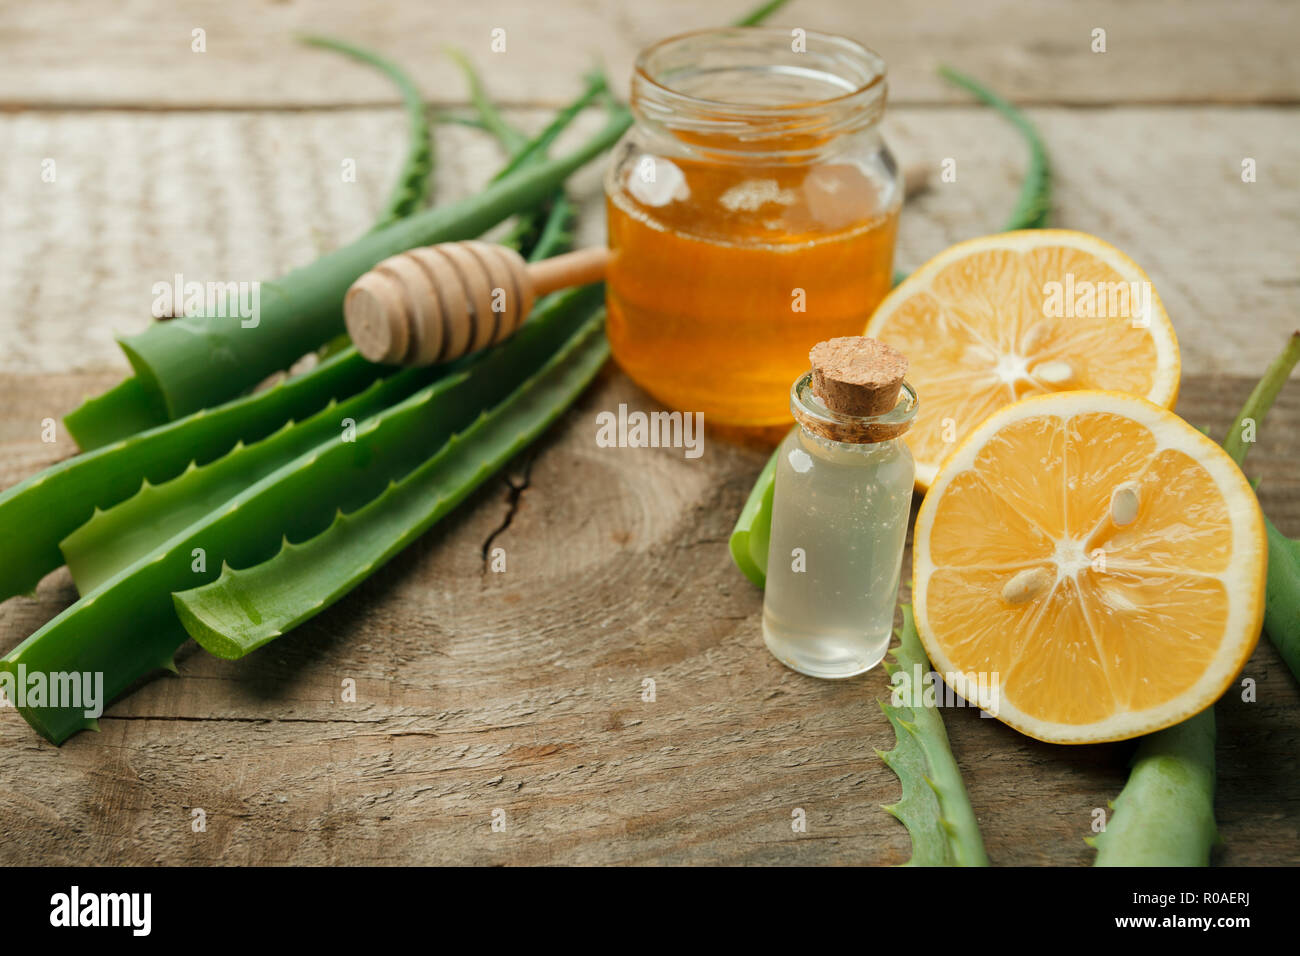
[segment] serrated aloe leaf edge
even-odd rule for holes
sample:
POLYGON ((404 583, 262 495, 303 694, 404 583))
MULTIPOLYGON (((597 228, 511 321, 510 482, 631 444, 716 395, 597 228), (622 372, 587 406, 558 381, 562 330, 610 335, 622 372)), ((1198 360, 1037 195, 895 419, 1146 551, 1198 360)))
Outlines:
POLYGON ((286 543, 274 558, 243 570, 224 568, 218 580, 173 596, 184 629, 204 648, 218 657, 238 658, 268 643, 330 606, 431 527, 518 452, 540 435, 589 383, 608 357, 609 349, 603 334, 603 314, 597 314, 537 373, 500 404, 482 414, 469 428, 451 438, 442 450, 414 472, 353 513, 339 513, 327 531, 301 544, 286 543))
POLYGON ((228 452, 238 442, 253 442, 265 437, 288 420, 315 414, 332 399, 343 398, 371 383, 385 371, 350 351, 331 358, 307 374, 280 383, 268 389, 156 427, 54 465, 0 494, 0 600, 32 591, 43 576, 64 563, 59 543, 92 517, 96 509, 106 509, 134 495, 145 481, 159 484, 180 474, 191 462, 207 463, 228 452))
MULTIPOLYGON (((897 775, 903 788, 900 800, 883 808, 905 825, 912 842, 912 854, 905 866, 985 866, 989 863, 974 813, 951 750, 938 707, 886 702, 880 704, 895 733, 896 741, 892 751, 876 751, 886 765, 897 775)), ((903 627, 895 631, 900 643, 890 650, 884 663, 888 675, 905 674, 904 686, 910 686, 914 694, 921 694, 914 677, 929 673, 930 665, 915 629, 911 605, 903 605, 903 627)))
POLYGON ((251 484, 281 465, 340 432, 346 421, 359 422, 443 375, 442 368, 409 369, 380 380, 343 402, 333 399, 322 410, 302 420, 289 420, 265 439, 247 444, 241 441, 222 457, 203 465, 193 464, 178 476, 160 483, 144 481, 135 495, 106 510, 99 510, 60 543, 65 561, 81 594, 88 593, 251 484))

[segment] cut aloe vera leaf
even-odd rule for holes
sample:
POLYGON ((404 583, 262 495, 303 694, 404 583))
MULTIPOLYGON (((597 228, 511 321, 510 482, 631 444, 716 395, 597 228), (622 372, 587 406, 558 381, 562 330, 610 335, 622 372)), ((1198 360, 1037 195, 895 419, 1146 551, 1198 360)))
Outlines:
POLYGON ((205 465, 193 465, 171 480, 156 484, 145 481, 135 495, 106 510, 96 510, 90 519, 61 541, 61 549, 76 586, 82 595, 89 593, 263 476, 335 435, 350 422, 354 425, 442 376, 440 369, 409 369, 379 381, 343 402, 331 401, 324 409, 299 422, 289 421, 268 437, 250 444, 238 443, 225 455, 205 465))
POLYGON ((130 376, 105 393, 87 400, 63 419, 66 429, 82 451, 90 451, 129 436, 164 424, 168 421, 165 410, 155 393, 146 388, 136 376, 130 376))
POLYGON ((884 666, 901 698, 899 704, 881 702, 881 707, 895 732, 896 740, 893 750, 876 752, 902 783, 902 799, 884 808, 906 826, 912 843, 912 854, 905 866, 989 866, 975 815, 951 750, 941 714, 936 706, 910 706, 910 702, 923 694, 918 682, 932 670, 915 629, 911 605, 903 605, 904 626, 895 632, 901 643, 890 651, 884 666))
POLYGON ((571 173, 617 141, 630 123, 621 113, 571 153, 523 168, 459 203, 423 211, 368 235, 278 280, 261 285, 261 315, 255 327, 243 327, 242 320, 187 317, 155 324, 142 333, 120 341, 141 383, 160 392, 170 416, 177 417, 215 403, 287 366, 302 355, 343 331, 342 301, 348 288, 358 277, 381 260, 417 246, 473 238, 522 209, 528 209, 547 198, 571 173))
POLYGON ((601 368, 610 353, 603 331, 603 315, 597 315, 567 346, 503 402, 483 414, 426 463, 354 513, 340 513, 327 531, 301 544, 286 543, 273 559, 240 571, 225 567, 217 581, 173 595, 178 615, 190 635, 209 652, 224 658, 240 658, 303 623, 337 601, 427 530, 540 434, 575 400, 601 368))
POLYGON ((265 390, 165 424, 51 466, 0 495, 0 600, 33 590, 43 576, 64 563, 58 543, 91 518, 96 509, 106 509, 136 494, 143 482, 160 483, 179 475, 191 462, 206 463, 228 452, 238 441, 251 442, 264 438, 288 420, 313 415, 333 399, 345 398, 391 370, 369 363, 350 348, 306 373, 265 390))
MULTIPOLYGON (((236 568, 256 565, 276 555, 284 541, 305 541, 326 530, 338 512, 357 509, 429 459, 455 431, 468 427, 482 410, 502 400, 524 379, 532 375, 587 322, 604 300, 601 285, 560 293, 506 342, 488 351, 471 369, 440 380, 358 424, 353 442, 337 435, 266 475, 73 604, 0 660, 0 669, 13 674, 102 673, 105 701, 114 699, 135 682, 170 663, 175 650, 187 638, 172 605, 171 594, 215 579, 224 563, 236 568)), ((79 706, 34 705, 30 700, 17 708, 37 731, 56 744, 95 723, 79 706)))
POLYGON ((1211 851, 1218 839, 1213 809, 1215 785, 1215 718, 1212 706, 1182 723, 1142 738, 1132 762, 1129 778, 1119 797, 1112 803, 1113 811, 1102 832, 1085 840, 1098 851, 1094 866, 1208 866, 1211 851))

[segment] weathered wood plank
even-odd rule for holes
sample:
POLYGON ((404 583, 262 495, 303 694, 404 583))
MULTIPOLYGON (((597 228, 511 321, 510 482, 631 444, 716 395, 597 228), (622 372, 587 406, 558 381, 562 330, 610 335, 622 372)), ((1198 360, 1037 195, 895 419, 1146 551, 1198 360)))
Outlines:
MULTIPOLYGON (((404 126, 396 109, 294 113, 0 115, 0 295, 12 319, 0 324, 0 372, 122 366, 112 335, 145 327, 155 285, 179 273, 198 281, 258 280, 274 276, 364 232, 386 193, 405 141, 404 126), (56 181, 41 181, 42 160, 55 160, 56 181), (356 160, 356 182, 343 182, 343 160, 356 160)), ((1177 326, 1187 373, 1258 374, 1297 322, 1295 255, 1300 236, 1300 128, 1289 110, 1213 108, 1184 109, 1035 110, 1057 171, 1056 223, 1100 234, 1132 255, 1150 274, 1177 326), (1258 182, 1241 182, 1242 157, 1257 160, 1258 182)), ((978 107, 895 109, 888 120, 890 142, 903 161, 933 164, 932 189, 906 208, 900 238, 899 263, 910 269, 955 241, 1000 228, 1012 206, 1025 159, 1023 145, 1003 120, 978 107), (957 182, 939 182, 938 164, 947 157, 956 160, 957 182)), ((485 134, 455 125, 439 127, 438 195, 448 201, 479 188, 500 164, 499 154, 485 134)), ((586 200, 581 239, 602 241, 599 162, 578 175, 573 188, 586 200)), ((529 110, 515 115, 530 129, 543 124, 547 113, 529 110)), ((583 117, 575 137, 600 123, 594 114, 583 117)))
MULTIPOLYGON (((112 105, 150 108, 293 107, 396 102, 391 89, 380 79, 318 51, 300 49, 293 37, 300 32, 333 33, 386 52, 408 67, 437 103, 463 101, 463 81, 438 50, 447 43, 465 48, 484 66, 493 92, 514 105, 555 105, 569 97, 577 70, 598 57, 623 89, 636 51, 666 35, 723 24, 756 5, 750 0, 709 4, 680 0, 631 5, 612 0, 529 3, 512 0, 465 3, 372 0, 362 7, 347 0, 323 0, 309 4, 212 1, 122 3, 90 13, 78 0, 47 0, 38 4, 6 4, 0 11, 0 104, 10 106, 112 105), (205 30, 206 53, 192 52, 192 32, 205 30), (506 51, 492 53, 493 30, 505 30, 506 51)), ((958 102, 963 98, 934 75, 935 64, 948 63, 973 73, 1023 101, 1045 103, 1186 102, 1295 102, 1300 96, 1300 68, 1291 48, 1300 29, 1300 9, 1286 0, 1255 0, 1226 6, 1214 0, 1189 0, 1177 4, 1123 0, 1024 2, 1000 0, 865 4, 851 0, 797 0, 773 19, 773 24, 847 34, 879 50, 890 65, 894 102, 958 102), (1106 30, 1106 53, 1093 53, 1093 30, 1106 30)))
MULTIPOLYGON (((611 369, 554 431, 509 470, 516 485, 529 476, 509 526, 492 540, 507 551, 506 573, 485 571, 481 549, 509 513, 510 487, 499 479, 331 611, 241 662, 219 661, 191 646, 179 657, 180 676, 156 679, 108 711, 101 734, 80 734, 59 750, 39 740, 12 709, 0 709, 0 863, 652 863, 898 863, 908 854, 905 832, 878 807, 897 797, 897 785, 871 748, 889 746, 889 727, 873 701, 887 690, 881 673, 841 684, 796 676, 770 657, 759 638, 760 595, 730 566, 725 537, 764 455, 712 439, 696 462, 674 451, 601 449, 595 445, 595 413, 620 403, 654 407, 625 377, 611 369), (808 814, 808 834, 789 829, 796 807, 808 814), (204 808, 209 829, 193 834, 190 812, 204 808), (357 681, 357 703, 340 700, 346 678, 357 681), (489 827, 498 807, 506 813, 506 832, 489 827), (655 680, 655 702, 642 701, 644 680, 655 680)), ((1087 864, 1090 814, 1119 792, 1132 744, 1063 748, 1037 743, 969 710, 944 714, 993 861, 1003 864, 1087 864)), ((1300 735, 1300 688, 1265 640, 1245 671, 1258 681, 1258 703, 1220 703, 1219 817, 1227 864, 1300 863, 1300 783, 1291 771, 1300 735)), ((1294 470, 1300 389, 1285 392, 1250 462, 1265 507, 1287 533, 1300 534, 1300 477, 1294 470)), ((60 411, 100 380, 9 375, 0 380, 7 421, 29 421, 48 404, 60 411)), ((1180 412, 1219 435, 1253 383, 1241 377, 1187 380, 1180 412)), ((65 573, 57 572, 30 598, 0 604, 0 653, 73 598, 65 573)), ((0 479, 6 485, 59 454, 59 449, 9 431, 3 437, 0 479)))

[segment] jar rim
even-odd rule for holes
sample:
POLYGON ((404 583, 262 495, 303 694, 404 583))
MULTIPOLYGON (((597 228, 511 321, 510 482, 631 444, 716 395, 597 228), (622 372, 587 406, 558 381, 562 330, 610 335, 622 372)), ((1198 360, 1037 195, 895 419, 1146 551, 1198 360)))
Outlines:
POLYGON ((902 381, 898 400, 890 410, 875 416, 855 416, 842 414, 827 407, 816 398, 812 386, 812 371, 804 372, 792 385, 790 392, 790 409, 798 424, 807 431, 826 439, 851 444, 862 444, 886 441, 900 437, 910 428, 919 406, 919 397, 914 387, 907 381, 902 381))
MULTIPOLYGON (((694 31, 669 37, 642 50, 633 66, 631 107, 641 121, 687 137, 701 137, 721 152, 762 150, 768 147, 794 158, 805 153, 813 154, 836 136, 874 126, 883 114, 887 88, 885 62, 879 54, 847 37, 815 31, 803 31, 804 49, 794 51, 790 31, 765 27, 729 27, 694 31), (746 72, 795 84, 795 91, 778 90, 772 102, 719 98, 717 94, 684 89, 690 80, 714 80, 733 74, 743 78, 746 72), (796 84, 810 82, 839 87, 824 97, 817 89, 804 96, 796 84)), ((738 87, 749 92, 766 87, 745 83, 738 87)))
POLYGON ((634 76, 674 99, 697 104, 702 108, 723 110, 759 116, 779 115, 810 109, 830 107, 884 86, 887 73, 885 61, 877 52, 848 37, 812 30, 804 30, 804 37, 853 56, 860 64, 868 64, 868 76, 853 88, 838 95, 783 104, 753 104, 697 96, 682 92, 656 77, 649 66, 654 58, 675 47, 707 37, 760 37, 789 39, 791 33, 783 28, 756 26, 737 26, 703 29, 676 34, 660 40, 641 50, 634 63, 634 76))

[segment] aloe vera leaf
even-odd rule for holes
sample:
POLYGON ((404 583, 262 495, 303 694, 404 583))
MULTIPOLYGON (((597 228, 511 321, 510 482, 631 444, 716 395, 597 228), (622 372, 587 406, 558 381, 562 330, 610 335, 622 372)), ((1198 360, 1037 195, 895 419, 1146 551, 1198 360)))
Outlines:
MULTIPOLYGON (((607 82, 602 72, 596 71, 587 77, 586 84, 582 93, 577 99, 559 111, 549 124, 522 150, 514 154, 498 176, 507 178, 541 159, 557 137, 577 116, 582 110, 589 106, 607 90, 607 82)), ((624 109, 612 110, 609 125, 620 127, 624 132, 631 124, 631 115, 624 109)))
MULTIPOLYGON (((1300 681, 1300 541, 1287 538, 1265 517, 1269 553, 1266 592, 1264 629, 1271 642, 1275 645, 1294 676, 1300 681)), ((1300 332, 1294 332, 1253 390, 1228 432, 1222 446, 1240 467, 1252 443, 1245 440, 1248 434, 1255 433, 1300 359, 1300 332)))
POLYGON ((338 515, 328 530, 301 544, 287 543, 271 560, 237 571, 225 566, 216 581, 173 595, 178 615, 188 633, 209 652, 224 658, 240 658, 303 623, 340 599, 427 530, 547 428, 581 393, 608 358, 609 348, 603 333, 603 314, 597 313, 562 351, 508 397, 459 434, 426 463, 354 513, 338 515))
POLYGON ((729 539, 729 547, 734 563, 750 581, 760 588, 764 587, 774 481, 777 453, 773 452, 757 479, 729 539), (760 512, 767 516, 760 521, 760 512))
POLYGON ((343 402, 333 400, 317 413, 300 421, 291 420, 262 440, 248 444, 240 442, 222 457, 201 466, 193 464, 178 476, 160 483, 144 482, 135 495, 107 509, 99 511, 60 542, 65 561, 81 594, 88 594, 206 514, 237 495, 246 486, 340 432, 344 421, 360 422, 440 376, 438 367, 412 368, 381 380, 343 402))
POLYGON ((1186 721, 1142 739, 1133 760, 1129 779, 1113 806, 1113 811, 1104 831, 1085 841, 1099 851, 1094 866, 1207 866, 1217 835, 1213 809, 1215 782, 1215 720, 1212 706, 1186 721))
MULTIPOLYGON (((604 84, 603 76, 599 78, 598 86, 593 90, 590 84, 579 99, 560 112, 536 139, 536 152, 528 136, 509 123, 489 98, 480 75, 464 53, 452 47, 446 51, 465 76, 480 127, 495 137, 511 158, 511 164, 522 152, 529 151, 528 163, 544 158, 546 146, 604 84)), ((529 259, 541 258, 550 253, 538 255, 534 249, 552 217, 553 205, 564 200, 562 187, 552 195, 550 200, 518 218, 503 242, 520 250, 529 259)), ((508 174, 512 167, 508 164, 493 179, 499 179, 508 174)), ((558 215, 562 221, 568 214, 562 209, 558 215)))
POLYGON ((1248 435, 1253 439, 1257 438, 1258 427, 1276 399, 1300 359, 1300 331, 1291 334, 1284 348, 1274 360, 1254 388, 1225 436, 1222 446, 1232 459, 1241 467, 1253 441, 1246 440, 1248 435))
POLYGON ((428 195, 434 163, 433 143, 423 96, 413 81, 397 64, 375 52, 343 40, 321 35, 305 35, 298 38, 306 44, 342 53, 377 69, 390 79, 401 95, 409 127, 409 145, 401 170, 382 211, 372 227, 372 232, 381 229, 413 213, 424 205, 428 195))
MULTIPOLYGON (((422 96, 408 76, 395 64, 369 50, 329 37, 311 36, 303 38, 305 43, 341 52, 378 68, 392 80, 401 92, 410 127, 410 138, 406 157, 390 196, 371 231, 380 229, 418 209, 428 197, 434 160, 433 146, 422 96)), ((108 391, 87 401, 64 417, 65 426, 82 451, 90 451, 148 429, 157 427, 176 417, 169 414, 162 395, 145 379, 133 374, 108 391)), ((227 390, 222 400, 238 393, 227 390)), ((297 355, 280 368, 296 360, 297 355)))
POLYGON ((475 109, 480 125, 498 140, 509 154, 513 155, 525 149, 529 142, 528 137, 508 122, 488 97, 481 77, 463 51, 450 47, 445 51, 463 73, 469 87, 471 102, 475 109))
POLYGON ((43 576, 64 563, 58 543, 92 517, 95 510, 109 508, 136 493, 143 482, 159 483, 178 476, 191 462, 206 463, 228 452, 238 441, 253 442, 265 437, 291 418, 301 418, 316 413, 332 399, 346 397, 369 384, 385 371, 351 351, 328 360, 309 372, 261 391, 162 425, 55 464, 0 494, 0 600, 32 591, 43 576))
POLYGON ((761 24, 769 17, 787 4, 788 0, 769 0, 755 8, 735 21, 732 25, 739 26, 752 26, 761 24))
MULTIPOLYGON (((1050 218, 1051 194, 1050 163, 1039 133, 1027 116, 1012 104, 971 78, 945 66, 938 70, 942 76, 968 90, 1002 114, 1020 131, 1029 149, 1030 159, 1015 206, 1004 231, 1047 227, 1050 218)), ((757 587, 764 587, 768 540, 770 532, 772 491, 775 463, 775 451, 755 483, 732 533, 731 552, 737 566, 757 587)), ((895 271, 894 285, 903 281, 908 273, 895 271)))
POLYGON ((1265 617, 1265 631, 1296 679, 1300 681, 1300 540, 1286 538, 1266 516, 1265 523, 1269 546, 1265 617))
POLYGON ((896 734, 894 750, 876 752, 898 777, 902 785, 902 799, 884 808, 904 824, 912 841, 912 855, 905 866, 989 866, 975 815, 951 750, 940 712, 935 706, 911 706, 905 701, 922 696, 921 679, 932 669, 916 632, 911 605, 903 605, 903 627, 894 632, 900 641, 884 663, 900 702, 880 703, 896 734))
MULTIPOLYGON (((481 410, 506 398, 518 381, 533 374, 586 323, 604 299, 599 285, 560 293, 506 342, 486 352, 467 371, 440 380, 358 424, 353 442, 339 435, 311 449, 257 481, 73 604, 0 660, 0 670, 12 673, 102 673, 105 698, 111 700, 137 681, 170 662, 175 649, 186 639, 169 594, 214 579, 221 564, 244 568, 272 558, 284 541, 307 541, 327 528, 338 512, 357 509, 423 463, 457 431, 471 424, 481 410), (194 548, 204 549, 204 570, 195 570, 194 548)), ((37 731, 56 744, 95 724, 79 707, 28 705, 17 708, 37 731)))

